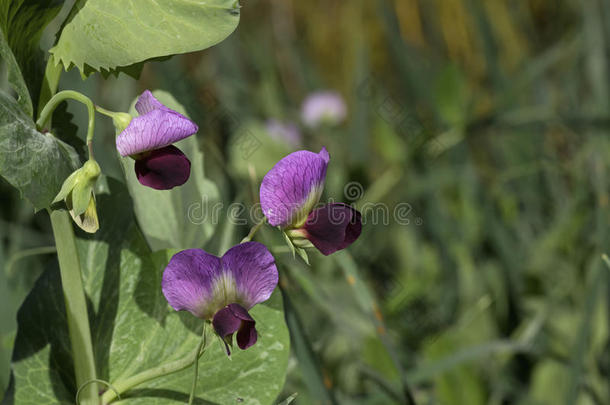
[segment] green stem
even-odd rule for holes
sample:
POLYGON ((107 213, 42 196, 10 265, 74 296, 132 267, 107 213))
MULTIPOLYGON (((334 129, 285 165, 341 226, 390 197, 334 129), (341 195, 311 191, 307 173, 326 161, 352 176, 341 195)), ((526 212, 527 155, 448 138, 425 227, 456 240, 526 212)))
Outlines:
POLYGON ((97 105, 95 105, 95 107, 96 111, 111 118, 114 118, 117 113, 118 112, 111 111, 103 108, 97 105))
POLYGON ((188 405, 192 405, 195 396, 195 392, 198 378, 198 369, 199 363, 198 359, 202 350, 206 345, 206 324, 204 321, 203 328, 202 337, 196 351, 196 355, 193 361, 194 363, 194 375, 188 405))
MULTIPOLYGON (((182 358, 172 362, 150 369, 144 371, 114 384, 115 391, 106 391, 102 396, 101 404, 106 405, 113 401, 119 395, 134 387, 154 379, 170 374, 181 371, 198 362, 194 359, 199 359, 205 351, 205 341, 203 338, 196 350, 182 358)), ((203 334, 205 334, 205 325, 203 334)))
POLYGON ((251 241, 254 236, 256 233, 262 226, 266 221, 266 217, 263 218, 263 219, 253 226, 247 236, 242 239, 240 243, 251 241))
MULTIPOLYGON (((75 400, 76 404, 80 404, 79 403, 80 394, 85 387, 90 384, 95 383, 102 384, 106 385, 109 389, 114 390, 116 393, 116 390, 111 384, 104 380, 99 379, 96 379, 85 382, 84 385, 80 386, 75 396, 75 400)), ((120 401, 120 396, 117 391, 117 395, 120 401)))
POLYGON ((92 149, 92 142, 94 134, 95 122, 95 108, 93 102, 86 96, 78 92, 70 90, 64 90, 54 95, 45 106, 40 114, 36 124, 39 129, 43 129, 44 127, 51 118, 53 112, 58 105, 64 100, 71 99, 78 101, 86 105, 88 112, 88 127, 86 140, 89 150, 89 156, 91 160, 93 158, 92 149))
MULTIPOLYGON (((62 210, 50 211, 50 216, 56 245, 61 277, 70 340, 72 348, 72 354, 76 379, 76 385, 80 387, 90 381, 96 379, 96 372, 86 300, 82 282, 80 264, 71 220, 67 212, 62 210)), ((96 405, 98 401, 97 385, 89 384, 84 388, 81 396, 83 397, 82 404, 96 405)))

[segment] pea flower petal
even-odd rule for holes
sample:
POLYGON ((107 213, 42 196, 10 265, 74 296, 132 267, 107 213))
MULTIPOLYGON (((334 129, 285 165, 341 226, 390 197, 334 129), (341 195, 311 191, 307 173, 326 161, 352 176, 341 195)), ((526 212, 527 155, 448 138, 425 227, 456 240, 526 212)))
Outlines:
POLYGON ((230 249, 223 255, 222 260, 223 273, 230 274, 235 283, 239 296, 239 302, 248 310, 256 304, 265 301, 270 297, 278 282, 278 274, 274 258, 263 244, 256 242, 247 242, 235 246, 230 249))
POLYGON ((132 119, 127 127, 116 137, 116 145, 121 156, 137 155, 144 152, 162 148, 194 134, 198 131, 197 125, 181 114, 165 106, 156 99, 150 91, 146 90, 139 98, 136 104, 136 109, 140 115, 132 119))
POLYGON ((323 148, 318 154, 305 150, 294 152, 280 160, 263 178, 260 190, 260 199, 262 210, 271 226, 289 226, 299 227, 306 219, 308 214, 319 201, 324 185, 329 157, 327 150, 323 148))
POLYGON ((200 249, 188 249, 175 254, 171 259, 163 273, 162 284, 162 291, 171 307, 177 311, 186 310, 200 318, 210 318, 212 309, 208 305, 212 298, 214 280, 218 274, 221 267, 221 259, 200 249))
POLYGON ((189 179, 191 165, 190 160, 176 147, 172 145, 162 148, 153 150, 135 161, 135 170, 138 181, 142 184, 149 187, 160 190, 166 190, 183 184, 189 179))
POLYGON ((191 249, 180 252, 174 255, 168 264, 164 272, 162 282, 162 290, 170 305, 176 310, 187 310, 197 317, 204 319, 212 319, 217 312, 231 304, 238 304, 247 311, 255 305, 269 298, 278 282, 278 275, 273 256, 269 252, 265 246, 257 242, 247 242, 235 246, 228 250, 223 257, 219 258, 200 249, 191 249))
POLYGON ((232 343, 232 336, 237 331, 237 342, 240 349, 244 350, 256 343, 258 335, 255 326, 255 321, 249 314, 246 309, 238 304, 230 304, 219 311, 214 315, 212 323, 215 331, 225 342, 227 355, 231 355, 229 347, 232 343))
POLYGON ((350 245, 360 236, 362 229, 362 223, 361 214, 355 209, 348 205, 341 203, 331 203, 315 210, 310 213, 303 228, 305 237, 324 255, 329 255, 350 245))
POLYGON ((153 94, 149 90, 145 90, 140 96, 135 104, 135 108, 139 115, 143 115, 157 109, 162 109, 164 108, 170 111, 173 111, 166 107, 159 101, 155 98, 153 94))

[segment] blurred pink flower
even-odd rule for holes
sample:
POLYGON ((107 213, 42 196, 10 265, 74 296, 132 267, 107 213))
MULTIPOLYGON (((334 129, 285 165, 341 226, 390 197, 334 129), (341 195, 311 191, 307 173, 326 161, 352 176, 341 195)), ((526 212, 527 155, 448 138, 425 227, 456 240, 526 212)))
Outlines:
POLYGON ((272 139, 289 144, 291 146, 299 146, 301 143, 301 136, 300 132, 298 128, 294 123, 290 122, 285 123, 274 119, 269 119, 266 124, 266 129, 272 139))
POLYGON ((341 95, 333 91, 320 91, 309 94, 302 104, 301 115, 302 121, 309 127, 315 128, 322 124, 336 125, 342 122, 346 118, 347 112, 347 107, 341 95))

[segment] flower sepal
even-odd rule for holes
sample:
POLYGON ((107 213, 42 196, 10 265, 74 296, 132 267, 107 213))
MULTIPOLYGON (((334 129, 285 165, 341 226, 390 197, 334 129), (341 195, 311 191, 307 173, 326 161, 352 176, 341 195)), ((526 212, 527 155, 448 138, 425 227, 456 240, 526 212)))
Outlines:
POLYGON ((305 249, 309 248, 313 248, 314 246, 303 234, 299 229, 284 230, 279 228, 283 237, 293 256, 294 259, 297 255, 302 258, 304 262, 308 265, 310 265, 307 253, 305 249))
POLYGON ((128 113, 120 112, 116 112, 112 114, 112 116, 113 124, 116 130, 117 135, 124 131, 129 125, 130 124, 132 119, 133 119, 133 116, 128 113))

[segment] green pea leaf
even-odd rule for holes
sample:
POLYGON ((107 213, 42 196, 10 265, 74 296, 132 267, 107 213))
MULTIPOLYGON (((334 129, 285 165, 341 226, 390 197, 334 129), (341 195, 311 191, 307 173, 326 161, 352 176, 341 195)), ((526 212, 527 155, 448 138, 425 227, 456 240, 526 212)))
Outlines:
MULTIPOLYGON (((159 191, 144 186, 137 180, 134 169, 134 160, 129 157, 121 158, 127 185, 134 201, 135 212, 139 223, 151 247, 156 250, 170 247, 193 248, 202 247, 211 237, 219 220, 220 211, 219 198, 219 193, 215 184, 204 176, 204 156, 198 145, 197 134, 174 144, 191 160, 191 174, 189 180, 183 185, 170 190, 159 191)), ((184 115, 188 116, 183 106, 176 101, 171 94, 164 91, 156 90, 152 93, 163 104, 184 115)), ((136 115, 134 100, 130 113, 136 115)))
POLYGON ((236 0, 212 0, 204 2, 195 2, 180 0, 168 0, 152 2, 146 2, 115 0, 88 0, 64 28, 57 45, 50 50, 57 62, 62 62, 66 69, 76 65, 84 76, 93 71, 112 71, 118 68, 126 68, 149 59, 202 50, 219 43, 234 31, 239 21, 239 5, 236 0))
MULTIPOLYGON (((202 321, 185 312, 177 312, 170 308, 161 291, 162 271, 174 251, 162 251, 152 254, 135 222, 128 193, 121 183, 108 179, 107 187, 101 184, 103 191, 97 194, 98 208, 102 219, 99 231, 94 235, 80 234, 77 241, 85 289, 91 304, 90 308, 93 342, 98 378, 114 384, 130 376, 192 353, 200 338, 202 321)), ((75 388, 60 280, 58 269, 54 265, 44 273, 20 309, 18 317, 18 334, 13 355, 14 391, 13 396, 14 404, 74 404, 75 388)), ((256 321, 259 337, 256 344, 244 351, 235 348, 229 360, 220 342, 209 333, 208 348, 200 360, 197 392, 198 402, 214 404, 245 403, 271 404, 282 390, 289 356, 289 340, 280 295, 276 293, 266 302, 256 306, 249 312, 256 321)), ((188 398, 193 374, 192 367, 148 382, 121 395, 121 404, 134 405, 184 404, 188 398)))
POLYGON ((59 12, 64 2, 63 0, 3 0, 0 9, 0 25, 5 41, 0 38, 0 56, 7 61, 9 73, 9 80, 17 94, 26 114, 32 117, 32 101, 36 104, 41 87, 45 64, 44 54, 40 48, 40 40, 44 29, 59 12), (6 52, 5 45, 11 50, 14 56, 10 55, 6 52), (29 94, 24 90, 26 83, 29 90, 29 94))
POLYGON ((33 116, 33 111, 32 102, 24 79, 18 64, 2 32, 0 30, 0 56, 7 66, 8 76, 8 81, 10 85, 15 92, 17 97, 16 99, 25 114, 31 117, 33 116))
POLYGON ((60 190, 64 180, 79 166, 78 156, 72 147, 56 138, 51 134, 43 134, 37 131, 34 124, 15 100, 0 91, 0 175, 20 191, 21 195, 32 203, 37 210, 48 207, 60 190))

